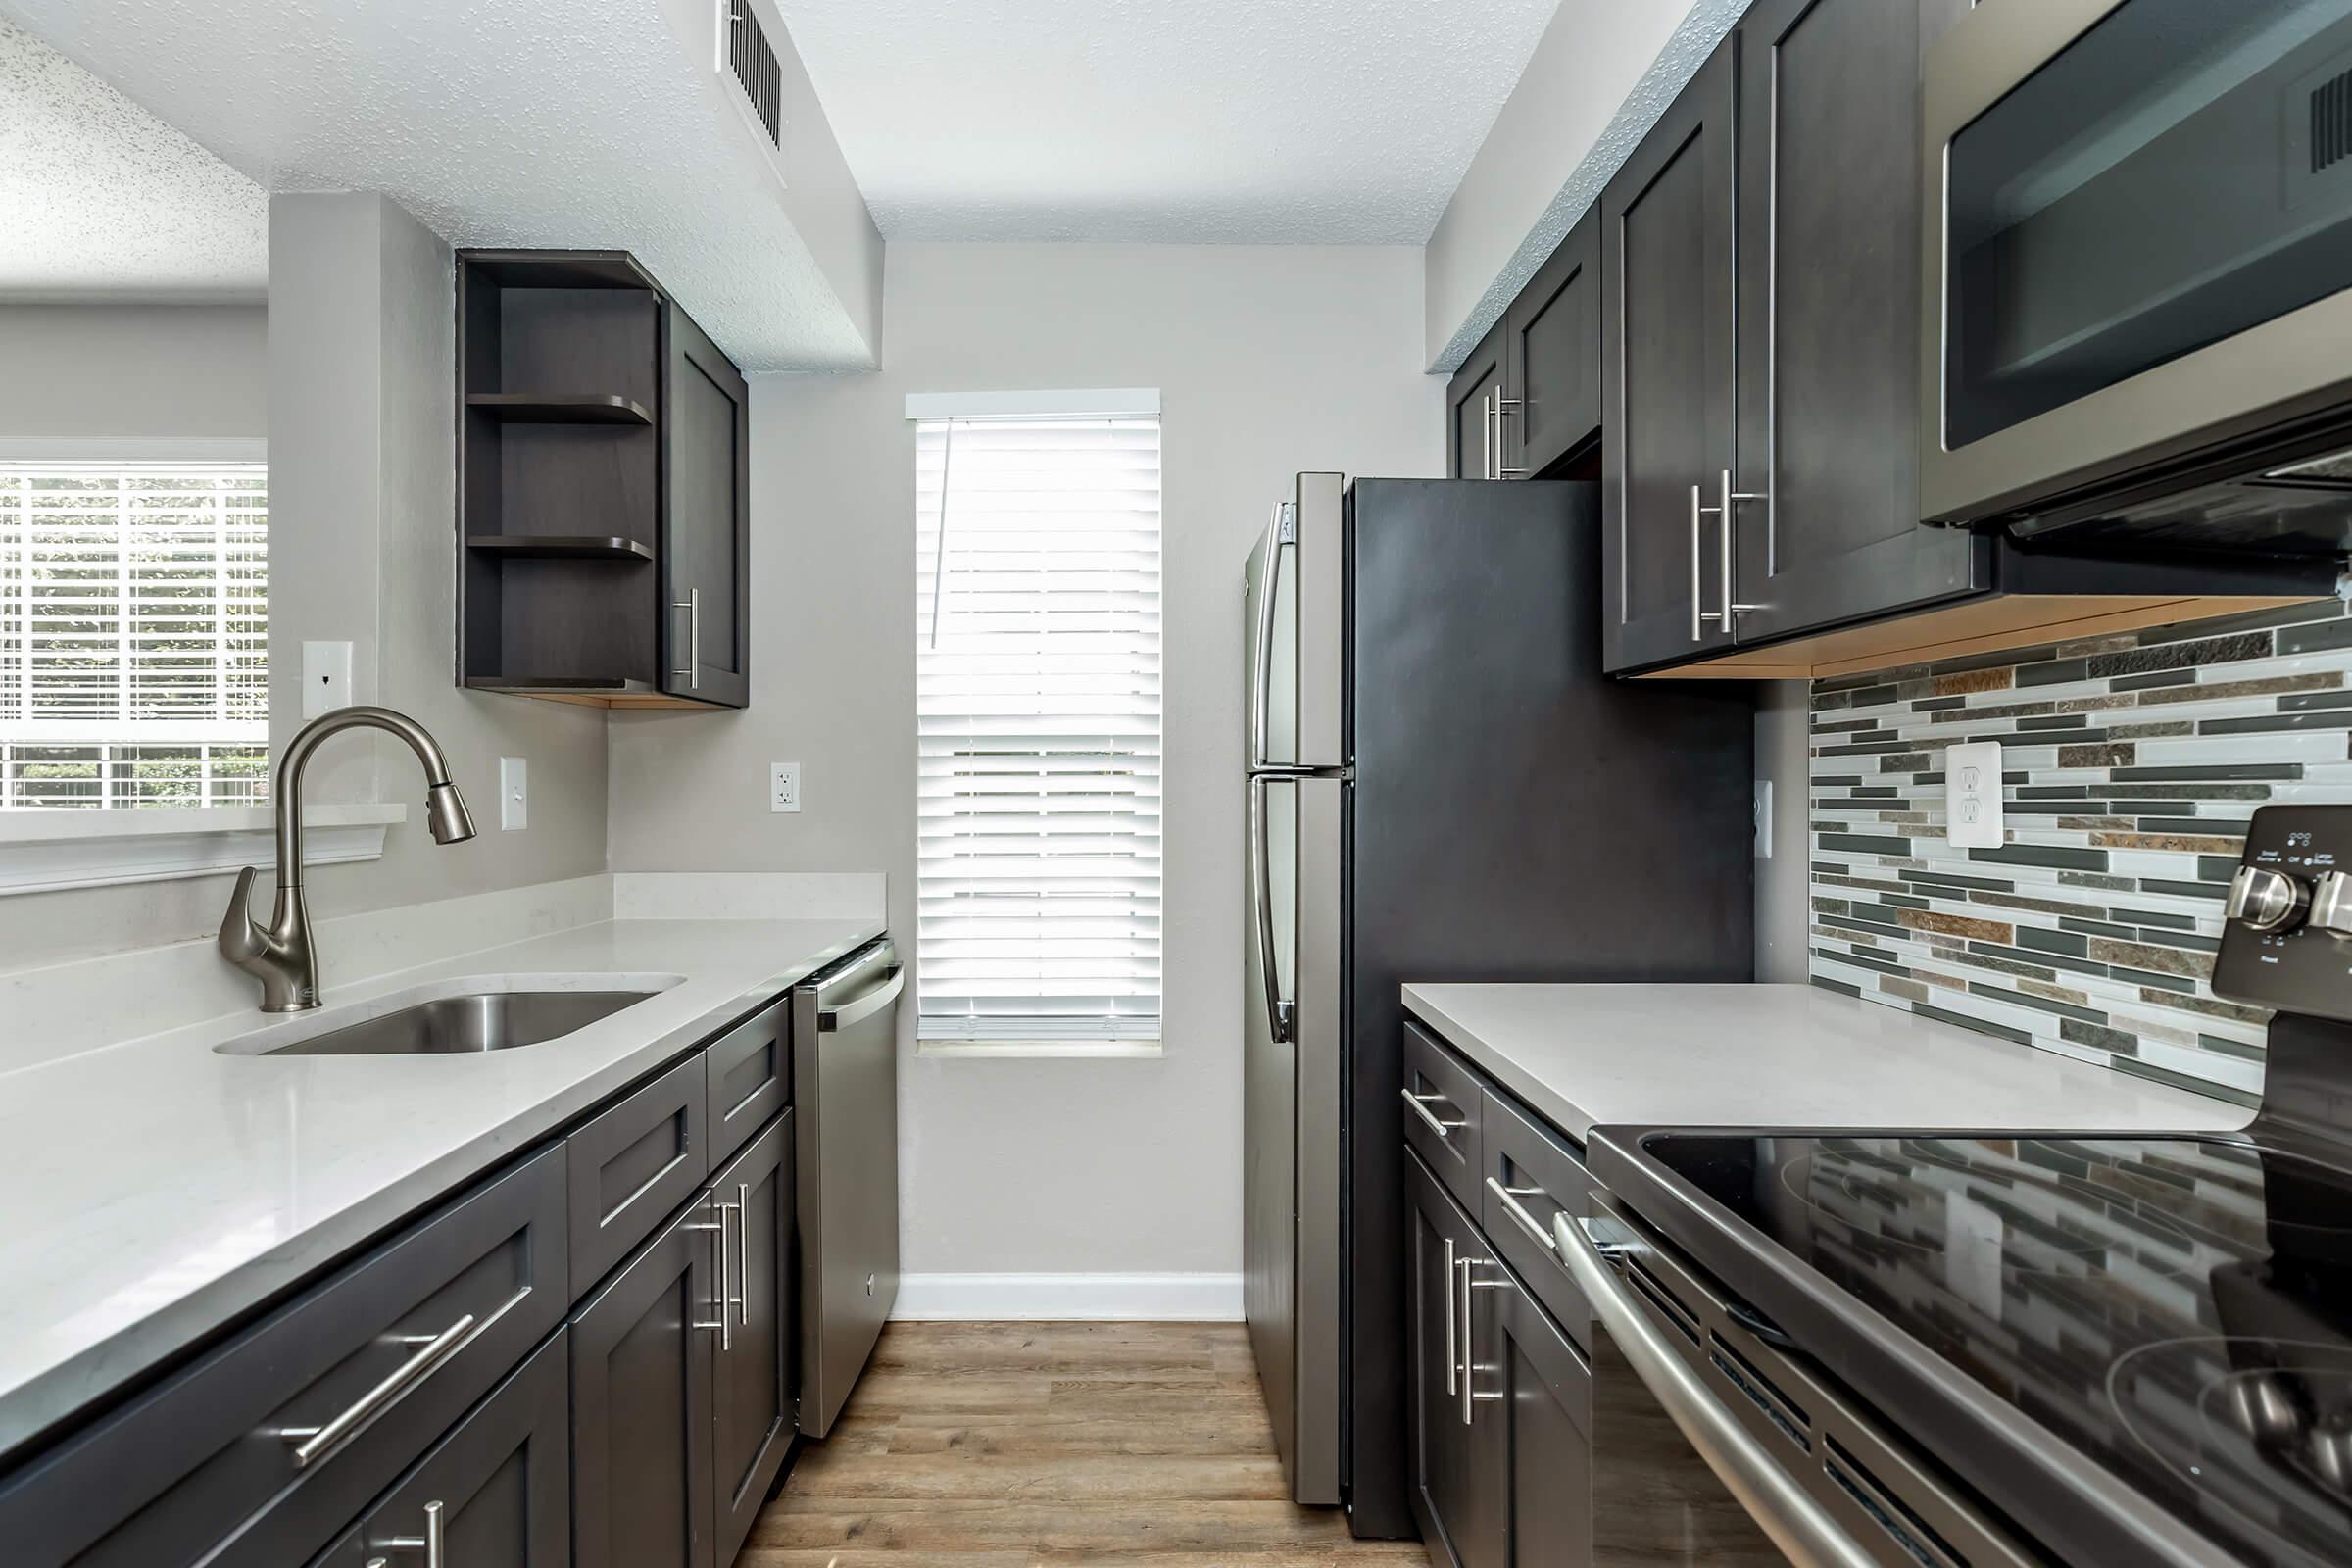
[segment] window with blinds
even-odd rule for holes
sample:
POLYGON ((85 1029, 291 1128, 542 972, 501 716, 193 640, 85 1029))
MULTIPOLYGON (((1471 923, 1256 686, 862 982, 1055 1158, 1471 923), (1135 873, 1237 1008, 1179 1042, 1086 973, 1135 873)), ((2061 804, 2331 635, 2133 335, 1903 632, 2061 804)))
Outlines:
POLYGON ((917 420, 918 1035, 927 1040, 1075 1046, 1158 1039, 1160 1004, 1160 484, 1157 417, 1010 416, 917 420))
POLYGON ((267 476, 262 465, 0 464, 0 808, 180 807, 250 804, 266 799, 268 785, 267 476))

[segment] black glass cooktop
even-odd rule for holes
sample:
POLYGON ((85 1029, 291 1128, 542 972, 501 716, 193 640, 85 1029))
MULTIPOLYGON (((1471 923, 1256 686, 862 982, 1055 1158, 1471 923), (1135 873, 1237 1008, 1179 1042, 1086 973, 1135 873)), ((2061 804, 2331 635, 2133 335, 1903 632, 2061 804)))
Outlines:
POLYGON ((1981 1385, 2247 1562, 2268 1565, 2340 1564, 2352 1518, 2352 1173, 2232 1138, 2006 1138, 1931 1135, 1756 1137, 1663 1134, 1642 1140, 1645 1152, 1981 1385))

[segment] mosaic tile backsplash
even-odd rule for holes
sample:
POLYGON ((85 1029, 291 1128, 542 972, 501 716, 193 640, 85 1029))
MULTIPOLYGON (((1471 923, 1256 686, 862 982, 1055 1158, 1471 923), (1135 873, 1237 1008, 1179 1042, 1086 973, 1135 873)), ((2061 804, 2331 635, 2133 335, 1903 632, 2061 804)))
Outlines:
POLYGON ((2252 809, 2268 802, 2352 802, 2352 617, 2334 602, 1813 683, 1810 700, 1811 983, 2251 1105, 2261 1093, 2265 1011, 2215 999, 2207 985, 2227 888, 2252 809), (1987 739, 2003 744, 2006 843, 1998 849, 1957 850, 1944 843, 1943 747, 1987 739))

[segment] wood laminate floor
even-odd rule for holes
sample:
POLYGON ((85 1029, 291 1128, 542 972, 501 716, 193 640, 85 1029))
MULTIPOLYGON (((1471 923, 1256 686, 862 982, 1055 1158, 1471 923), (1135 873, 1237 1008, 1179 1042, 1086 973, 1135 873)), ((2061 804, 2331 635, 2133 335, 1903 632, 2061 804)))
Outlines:
POLYGON ((1109 1564, 1180 1568, 1423 1564, 1419 1543, 1354 1543, 1337 1510, 1300 1508, 1288 1501, 1245 1329, 1240 1325, 1082 1323, 892 1324, 831 1437, 804 1447, 784 1487, 758 1521, 737 1568, 1073 1568, 1109 1564))

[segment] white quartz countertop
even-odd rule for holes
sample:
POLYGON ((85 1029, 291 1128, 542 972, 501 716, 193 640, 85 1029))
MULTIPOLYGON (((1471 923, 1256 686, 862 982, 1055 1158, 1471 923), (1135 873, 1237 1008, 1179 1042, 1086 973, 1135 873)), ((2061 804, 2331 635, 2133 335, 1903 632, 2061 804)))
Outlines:
POLYGON ((590 976, 675 978, 662 993, 557 1041, 465 1056, 279 1056, 217 1054, 212 1046, 272 1022, 257 1012, 208 1022, 0 1074, 0 1452, 4 1452, 550 1134, 607 1096, 883 931, 880 919, 605 920, 331 990, 326 1006, 339 1012, 455 977, 585 987, 590 976))
POLYGON ((1408 984, 1403 989, 1404 1006, 1495 1081, 1580 1142, 1604 1125, 2107 1131, 2241 1129, 2252 1113, 2228 1102, 1803 984, 1408 984))

